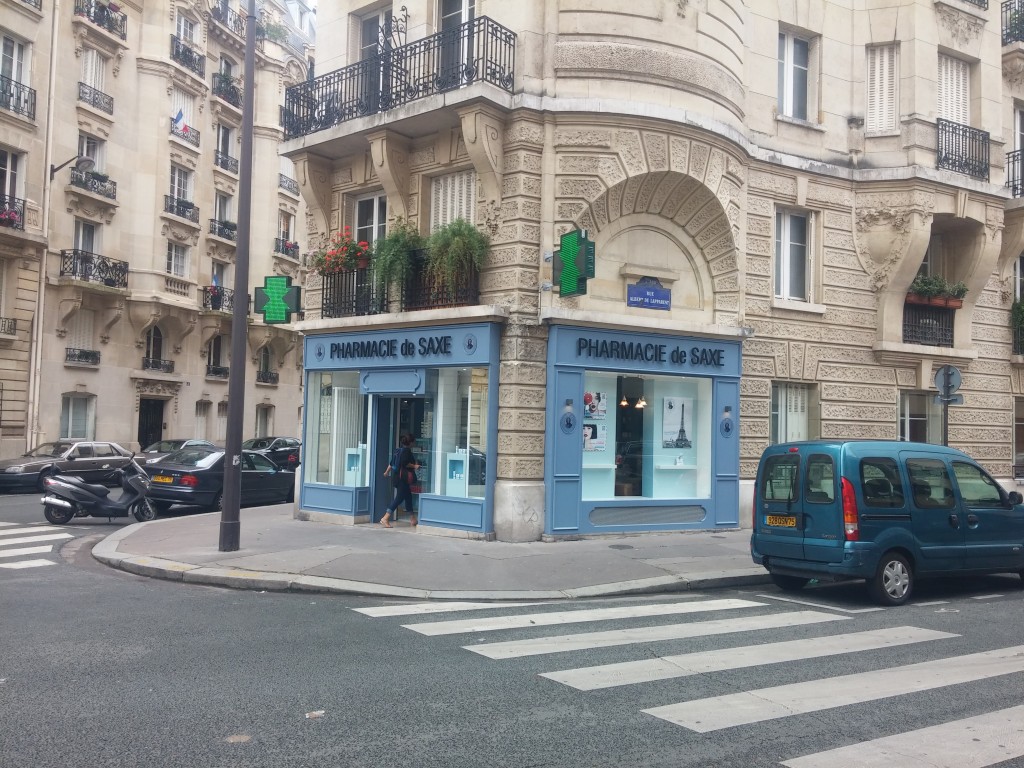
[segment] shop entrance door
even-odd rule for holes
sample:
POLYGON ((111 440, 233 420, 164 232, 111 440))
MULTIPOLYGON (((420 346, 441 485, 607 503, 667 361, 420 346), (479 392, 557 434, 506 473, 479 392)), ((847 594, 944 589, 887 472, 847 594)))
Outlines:
POLYGON ((138 439, 140 450, 162 439, 162 430, 165 400, 141 398, 139 406, 138 439))
MULTIPOLYGON (((430 447, 433 430, 433 399, 427 397, 405 396, 396 397, 378 396, 376 400, 375 459, 374 464, 378 481, 374 486, 372 506, 374 523, 379 521, 394 496, 394 488, 390 480, 381 476, 399 443, 400 435, 411 434, 414 439, 412 450, 421 467, 417 473, 417 482, 412 486, 414 505, 418 510, 418 494, 429 492, 430 474, 430 447)), ((409 510, 403 510, 398 519, 407 521, 409 510)))

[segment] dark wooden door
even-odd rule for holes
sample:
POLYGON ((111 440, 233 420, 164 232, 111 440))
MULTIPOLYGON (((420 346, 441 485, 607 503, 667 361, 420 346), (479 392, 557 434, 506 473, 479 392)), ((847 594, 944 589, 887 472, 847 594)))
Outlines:
POLYGON ((141 450, 149 445, 162 439, 163 420, 165 400, 142 398, 140 402, 139 412, 138 439, 141 450))

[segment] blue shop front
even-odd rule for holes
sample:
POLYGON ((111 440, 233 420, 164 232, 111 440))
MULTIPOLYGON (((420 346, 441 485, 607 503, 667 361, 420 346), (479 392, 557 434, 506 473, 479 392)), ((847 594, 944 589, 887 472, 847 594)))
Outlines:
POLYGON ((548 359, 549 400, 547 405, 546 508, 545 534, 553 536, 625 532, 737 527, 739 523, 739 447, 738 422, 741 345, 740 339, 702 338, 553 325, 549 334, 548 359))
POLYGON ((413 451, 421 466, 412 490, 420 525, 454 529, 484 536, 493 532, 493 492, 496 462, 498 357, 500 325, 490 323, 307 335, 304 341, 306 388, 301 503, 301 510, 341 516, 349 523, 378 522, 394 493, 389 479, 382 476, 401 435, 413 435, 413 451))

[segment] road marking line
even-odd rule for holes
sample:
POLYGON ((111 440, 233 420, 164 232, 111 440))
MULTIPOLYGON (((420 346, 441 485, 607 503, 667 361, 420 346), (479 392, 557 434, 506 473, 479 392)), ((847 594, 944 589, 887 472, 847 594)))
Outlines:
POLYGON ((20 524, 8 522, 0 522, 0 527, 8 527, 16 525, 20 524))
POLYGON ((38 559, 11 563, 0 564, 0 568, 9 569, 13 570, 46 566, 55 564, 54 562, 49 560, 38 559))
POLYGON ((704 733, 731 727, 826 710, 854 704, 935 689, 1024 671, 1024 646, 1014 646, 980 653, 935 660, 909 665, 756 690, 647 709, 643 712, 698 732, 704 733))
POLYGON ((809 607, 831 610, 840 611, 844 613, 856 614, 881 611, 886 610, 881 607, 875 607, 859 609, 848 609, 835 606, 808 601, 772 595, 757 595, 757 597, 808 606, 809 607))
POLYGON ((926 607, 940 605, 945 605, 949 603, 949 601, 941 600, 936 601, 922 602, 911 602, 910 605, 917 607, 926 607))
MULTIPOLYGON (((0 531, 0 536, 16 535, 40 532, 42 526, 34 525, 36 526, 22 528, 18 528, 0 531)), ((46 526, 47 529, 52 530, 60 530, 54 526, 46 526)), ((0 543, 4 543, 1 539, 0 543)))
POLYGON ((594 666, 541 674, 541 676, 580 690, 592 690, 765 665, 867 651, 955 637, 959 635, 914 627, 905 626, 861 632, 787 641, 668 656, 652 659, 594 666))
POLYGON ((587 609, 489 618, 474 620, 459 620, 413 624, 403 626, 424 635, 432 636, 563 624, 683 614, 764 606, 764 603, 737 599, 719 599, 699 602, 640 605, 595 609, 587 609))
POLYGON ((1001 598, 1006 595, 1000 594, 990 594, 988 595, 984 595, 974 596, 970 599, 979 600, 986 600, 990 599, 1001 598))
POLYGON ((416 604, 405 604, 364 608, 354 608, 355 611, 374 618, 447 612, 494 609, 542 605, 545 603, 531 602, 511 603, 479 602, 427 602, 416 604))
POLYGON ((894 765, 926 765, 930 768, 982 768, 1024 756, 1024 706, 1017 706, 982 715, 894 735, 786 761, 781 764, 790 768, 831 768, 844 765, 862 768, 890 768, 894 765))
POLYGON ((45 545, 41 546, 16 548, 9 550, 0 550, 0 558, 5 558, 35 554, 48 553, 53 551, 53 545, 45 545))
POLYGON ((492 659, 503 659, 651 642, 693 638, 724 634, 783 628, 836 621, 845 621, 851 618, 833 614, 807 611, 713 620, 708 621, 575 634, 482 644, 462 648, 492 659))
POLYGON ((18 544, 25 544, 51 540, 73 538, 72 534, 66 533, 55 533, 49 534, 23 537, 0 541, 3 546, 18 544))

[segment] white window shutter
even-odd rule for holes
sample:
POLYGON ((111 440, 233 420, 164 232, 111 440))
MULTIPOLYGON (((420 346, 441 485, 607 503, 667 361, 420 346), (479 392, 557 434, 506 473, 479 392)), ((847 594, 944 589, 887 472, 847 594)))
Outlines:
POLYGON ((868 69, 867 76, 867 110, 865 127, 867 131, 882 131, 895 129, 897 124, 897 75, 898 49, 896 45, 870 47, 867 52, 868 69))
POLYGON ((807 439, 807 402, 808 394, 806 384, 786 384, 786 423, 787 427, 786 441, 803 440, 807 439))
POLYGON ((969 66, 967 62, 945 55, 939 55, 938 99, 938 117, 965 125, 969 124, 969 66))
POLYGON ((68 344, 71 348, 85 350, 94 349, 94 310, 83 309, 76 312, 71 319, 68 330, 68 344))
POLYGON ((432 181, 430 228, 433 231, 457 219, 461 218, 471 223, 475 223, 476 181, 476 173, 472 169, 436 177, 432 181))

